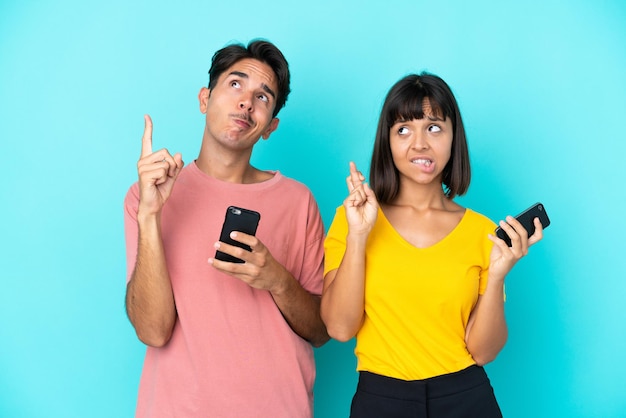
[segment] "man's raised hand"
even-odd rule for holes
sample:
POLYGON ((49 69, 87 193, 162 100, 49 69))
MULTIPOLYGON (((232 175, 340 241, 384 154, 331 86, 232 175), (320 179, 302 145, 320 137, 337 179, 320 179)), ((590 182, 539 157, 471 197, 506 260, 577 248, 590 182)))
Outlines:
POLYGON ((149 115, 144 115, 145 124, 144 133, 142 139, 142 147, 140 159, 137 164, 139 179, 140 197, 139 212, 155 214, 161 211, 164 204, 171 194, 175 182, 184 164, 182 160, 182 156, 179 152, 172 156, 167 149, 162 149, 155 152, 152 151, 152 132, 153 128, 152 121, 149 115))

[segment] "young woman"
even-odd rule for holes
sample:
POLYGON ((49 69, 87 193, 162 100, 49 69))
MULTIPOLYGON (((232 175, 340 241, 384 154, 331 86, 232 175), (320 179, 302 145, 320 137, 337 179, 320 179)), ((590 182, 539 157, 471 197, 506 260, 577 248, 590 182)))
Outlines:
POLYGON ((424 73, 405 77, 393 86, 386 97, 379 121, 370 169, 370 187, 352 162, 347 182, 349 194, 337 211, 325 241, 326 261, 321 313, 330 336, 340 341, 347 341, 356 335, 359 382, 351 407, 351 417, 502 417, 483 365, 493 360, 505 344, 507 331, 504 315, 504 278, 514 265, 543 234, 541 223, 535 218, 536 231, 530 238, 519 222, 509 216, 499 224, 512 240, 512 247, 494 235, 496 225, 486 217, 454 202, 454 197, 465 194, 470 184, 470 165, 465 133, 458 105, 448 85, 439 76, 424 73))

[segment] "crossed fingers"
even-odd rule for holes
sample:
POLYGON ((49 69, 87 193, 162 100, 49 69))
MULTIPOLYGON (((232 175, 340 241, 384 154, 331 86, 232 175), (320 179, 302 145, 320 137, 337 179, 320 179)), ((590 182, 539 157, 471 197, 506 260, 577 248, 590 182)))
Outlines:
POLYGON ((353 206, 359 206, 367 201, 367 196, 364 189, 363 183, 365 179, 364 175, 359 171, 358 171, 354 162, 350 162, 350 174, 346 179, 346 183, 350 194, 348 199, 352 202, 353 206))

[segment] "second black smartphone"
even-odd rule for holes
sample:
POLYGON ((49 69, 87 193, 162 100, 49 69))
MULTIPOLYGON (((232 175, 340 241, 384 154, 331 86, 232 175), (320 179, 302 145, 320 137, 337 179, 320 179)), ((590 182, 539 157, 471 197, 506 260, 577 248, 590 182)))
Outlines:
MULTIPOLYGON (((543 228, 544 229, 550 225, 550 221, 547 214, 544 206, 540 203, 536 203, 515 217, 528 232, 529 237, 535 233, 535 227, 533 222, 534 218, 539 218, 543 228)), ((495 232, 497 236, 505 241, 509 247, 512 246, 510 238, 502 228, 498 227, 495 232)))
MULTIPOLYGON (((229 206, 226 211, 225 217, 220 236, 220 241, 232 245, 251 251, 250 247, 240 242, 233 240, 230 236, 231 232, 236 231, 242 232, 251 235, 255 235, 260 219, 260 214, 255 211, 234 206, 229 206)), ((219 260, 236 263, 245 263, 242 259, 230 255, 217 250, 215 258, 219 260)))

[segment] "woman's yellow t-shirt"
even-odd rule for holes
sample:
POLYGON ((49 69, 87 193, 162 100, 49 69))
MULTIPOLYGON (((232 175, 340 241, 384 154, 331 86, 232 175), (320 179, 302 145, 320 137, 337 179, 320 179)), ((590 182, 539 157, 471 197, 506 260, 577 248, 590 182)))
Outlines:
MULTIPOLYGON (((356 336, 357 342, 355 351, 358 361, 357 369, 404 380, 418 380, 458 371, 475 364, 465 345, 465 330, 469 316, 480 294, 485 292, 492 243, 486 235, 493 233, 496 225, 486 217, 467 208, 464 215, 452 233, 429 248, 416 248, 401 237, 390 224, 381 209, 368 239, 365 258, 365 320, 356 336)), ((325 274, 339 267, 345 252, 345 243, 348 230, 344 206, 338 208, 325 242, 325 274)))

